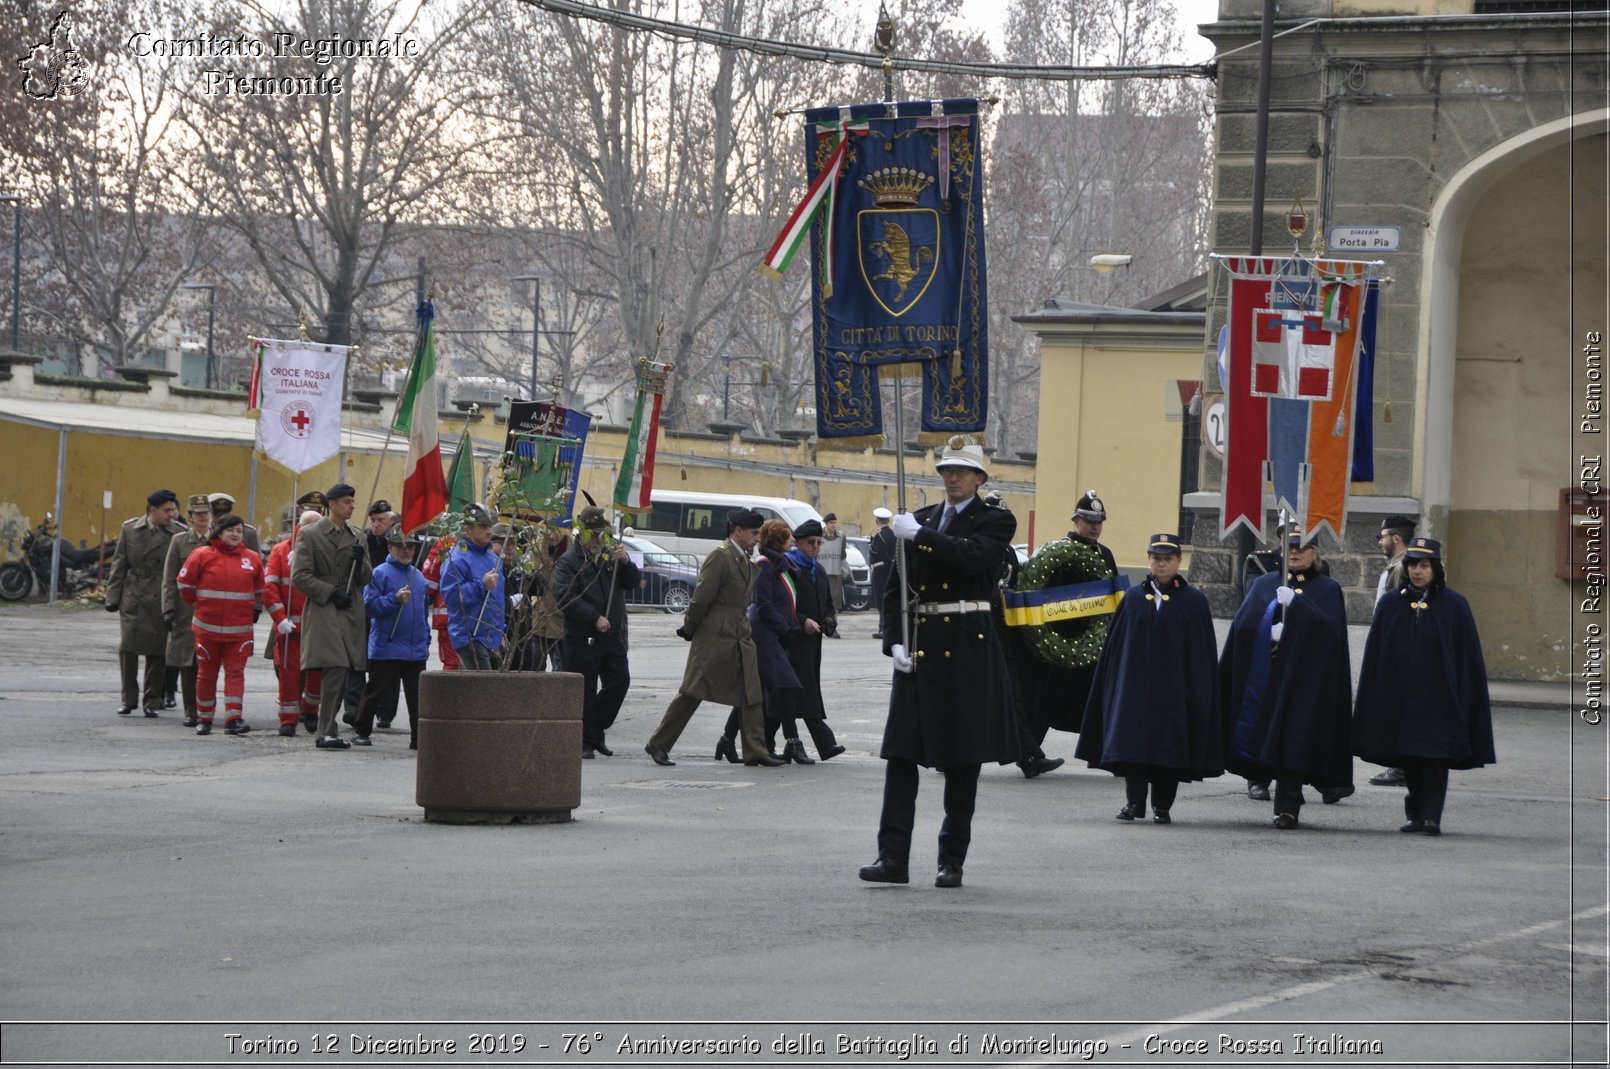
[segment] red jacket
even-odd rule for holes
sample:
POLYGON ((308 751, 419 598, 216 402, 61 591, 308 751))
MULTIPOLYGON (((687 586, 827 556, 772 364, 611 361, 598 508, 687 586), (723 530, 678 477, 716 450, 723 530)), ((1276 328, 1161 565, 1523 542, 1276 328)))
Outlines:
POLYGON ((264 567, 260 555, 242 546, 230 547, 216 538, 192 551, 175 579, 181 598, 195 606, 192 627, 199 637, 220 638, 248 638, 252 635, 256 600, 264 595, 264 567))
POLYGON ((420 571, 427 581, 431 602, 431 628, 444 632, 448 629, 448 618, 445 602, 440 590, 440 576, 447 557, 455 543, 455 539, 450 536, 442 536, 433 547, 420 567, 420 571))
POLYGON ((265 569, 264 603, 276 625, 288 616, 298 628, 292 635, 299 635, 306 595, 291 584, 291 556, 295 533, 292 538, 281 541, 271 549, 265 569))

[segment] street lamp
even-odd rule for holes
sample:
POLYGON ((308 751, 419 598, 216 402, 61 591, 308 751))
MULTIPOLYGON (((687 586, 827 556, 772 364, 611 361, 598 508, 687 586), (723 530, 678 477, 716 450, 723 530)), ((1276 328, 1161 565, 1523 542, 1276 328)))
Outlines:
POLYGON ((22 196, 15 194, 0 196, 0 201, 11 201, 14 209, 14 238, 12 284, 12 301, 11 346, 13 350, 20 350, 20 257, 22 196))
POLYGON ((1090 256, 1089 262, 1090 268, 1097 273, 1108 277, 1107 291, 1104 300, 1110 300, 1114 283, 1113 274, 1121 267, 1127 271, 1133 259, 1132 255, 1107 253, 1090 256))
POLYGON ((192 290, 206 290, 208 294, 208 321, 204 387, 210 390, 215 388, 215 375, 213 343, 214 339, 215 285, 202 283, 184 283, 181 288, 192 290))

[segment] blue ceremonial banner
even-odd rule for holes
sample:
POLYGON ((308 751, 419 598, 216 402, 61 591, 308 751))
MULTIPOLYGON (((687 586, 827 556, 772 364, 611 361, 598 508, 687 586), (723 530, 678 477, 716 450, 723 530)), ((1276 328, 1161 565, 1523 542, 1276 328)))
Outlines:
POLYGON ((988 323, 977 100, 948 100, 899 103, 864 105, 806 111, 806 151, 812 183, 837 155, 842 168, 811 233, 813 337, 819 443, 826 448, 856 449, 884 442, 878 368, 917 364, 922 388, 919 444, 938 445, 955 434, 985 430, 988 392, 988 323))
POLYGON ((536 494, 539 486, 543 488, 538 496, 556 498, 556 504, 549 518, 567 524, 573 516, 586 440, 592 417, 589 413, 547 402, 511 400, 505 450, 514 454, 521 468, 522 481, 536 494), (556 477, 564 490, 563 495, 553 494, 550 485, 556 477))

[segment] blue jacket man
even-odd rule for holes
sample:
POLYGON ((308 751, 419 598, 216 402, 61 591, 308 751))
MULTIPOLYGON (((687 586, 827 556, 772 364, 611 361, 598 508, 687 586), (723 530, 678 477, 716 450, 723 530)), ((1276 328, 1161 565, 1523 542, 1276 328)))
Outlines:
POLYGON ((490 513, 482 505, 472 504, 465 508, 461 539, 442 570, 440 590, 447 609, 449 638, 465 670, 488 670, 492 668, 492 653, 500 648, 503 636, 505 594, 501 555, 493 546, 493 525, 490 513))
POLYGON ((418 714, 418 680, 428 661, 431 636, 431 603, 428 581, 414 565, 419 543, 404 537, 399 527, 393 527, 386 537, 389 558, 376 567, 363 595, 369 626, 367 645, 368 675, 355 724, 354 745, 369 746, 377 711, 395 709, 399 684, 407 703, 410 725, 410 749, 417 748, 418 714))

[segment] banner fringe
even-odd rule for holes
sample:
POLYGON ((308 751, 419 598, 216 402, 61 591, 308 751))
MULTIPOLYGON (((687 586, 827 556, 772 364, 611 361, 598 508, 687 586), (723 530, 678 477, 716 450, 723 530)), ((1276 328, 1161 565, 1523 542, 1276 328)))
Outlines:
POLYGON ((830 438, 819 438, 816 444, 817 451, 842 452, 857 452, 881 447, 884 443, 883 434, 830 438))

